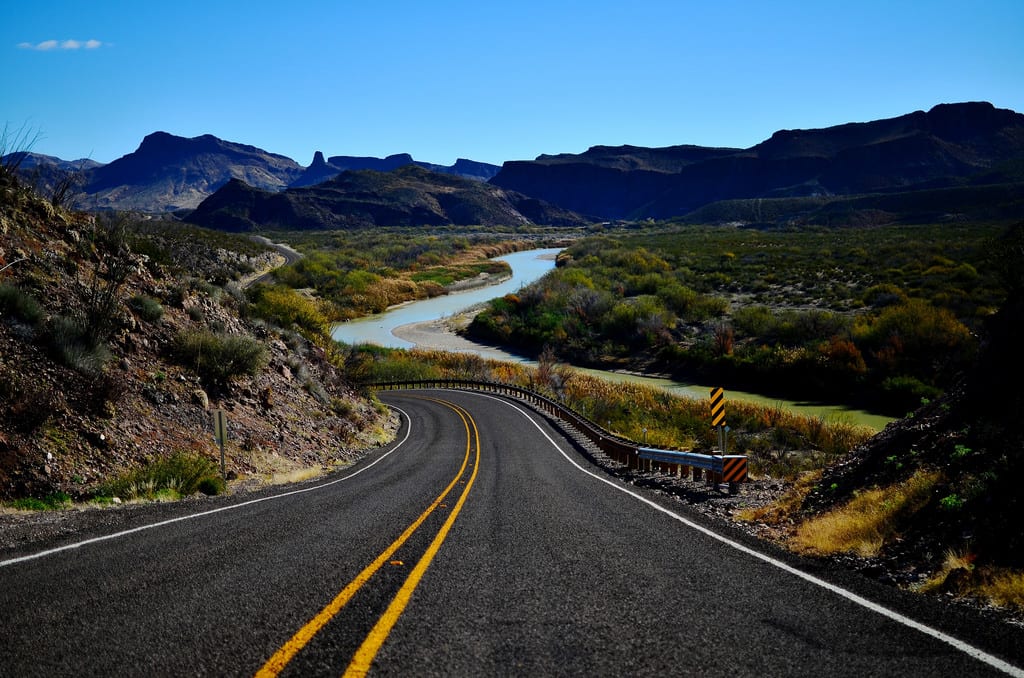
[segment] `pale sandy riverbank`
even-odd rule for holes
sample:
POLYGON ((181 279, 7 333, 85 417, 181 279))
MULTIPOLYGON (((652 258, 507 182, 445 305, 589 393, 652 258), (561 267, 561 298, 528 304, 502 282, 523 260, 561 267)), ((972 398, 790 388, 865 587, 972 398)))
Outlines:
MULTIPOLYGON (((472 342, 456 333, 467 326, 481 309, 479 305, 472 308, 466 309, 456 315, 433 320, 411 323, 393 328, 391 332, 395 337, 411 343, 418 349, 476 353, 486 358, 518 362, 528 362, 524 358, 495 347, 472 342)), ((495 285, 507 281, 511 276, 492 276, 482 273, 478 277, 458 282, 448 286, 448 291, 462 291, 495 285)), ((552 261, 556 259, 558 252, 552 252, 540 255, 536 259, 552 261)))
POLYGON ((485 358, 517 362, 525 362, 524 358, 505 351, 497 347, 489 346, 470 341, 457 334, 457 329, 465 327, 479 310, 469 310, 455 316, 413 323, 394 328, 391 333, 400 339, 411 343, 420 349, 475 353, 485 358))

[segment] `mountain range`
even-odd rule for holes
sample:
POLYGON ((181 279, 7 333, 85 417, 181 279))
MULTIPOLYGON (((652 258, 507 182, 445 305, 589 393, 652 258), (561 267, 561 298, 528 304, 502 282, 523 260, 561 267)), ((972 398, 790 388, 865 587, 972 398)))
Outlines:
POLYGON ((542 155, 531 161, 507 161, 502 167, 460 159, 452 167, 421 162, 404 153, 383 158, 316 154, 307 168, 282 155, 207 135, 188 139, 159 131, 146 137, 137 150, 104 166, 29 154, 22 165, 44 186, 61 172, 79 171, 83 180, 78 208, 185 213, 224 190, 198 217, 208 220, 214 212, 246 218, 250 223, 233 222, 237 228, 263 228, 258 221, 288 202, 306 228, 316 213, 324 224, 383 223, 392 218, 404 224, 419 214, 430 223, 462 223, 460 214, 497 218, 504 211, 514 222, 530 213, 562 223, 576 223, 584 215, 593 220, 686 218, 692 220, 773 222, 803 220, 820 223, 906 217, 907 209, 922 220, 960 214, 975 219, 1019 215, 1024 198, 1024 115, 982 101, 942 105, 893 118, 806 130, 782 130, 751 148, 595 146, 579 154, 542 155), (395 181, 363 177, 334 181, 352 172, 389 173, 411 165, 427 173, 403 176, 396 184, 416 184, 400 209, 395 181), (290 193, 284 201, 261 194, 325 186, 325 203, 313 209, 313 193, 290 193), (453 189, 446 178, 455 176, 501 191, 453 189), (260 194, 258 210, 228 205, 229 197, 249 200, 260 194), (480 208, 485 195, 512 203, 480 208), (455 208, 453 195, 467 197, 467 205, 455 208), (347 190, 364 192, 358 197, 338 197, 347 190), (527 208, 522 196, 536 199, 527 208), (332 208, 351 212, 326 214, 332 208))
POLYGON ((398 154, 383 158, 344 156, 333 156, 325 160, 322 152, 317 151, 311 164, 305 168, 290 158, 252 146, 224 140, 211 135, 187 138, 158 131, 146 136, 136 150, 107 164, 86 159, 71 161, 30 152, 11 153, 4 158, 16 158, 22 174, 46 192, 62 174, 79 173, 79 195, 76 206, 86 210, 125 210, 155 213, 195 209, 203 200, 232 179, 238 179, 253 187, 271 191, 313 185, 334 177, 346 170, 366 169, 390 171, 411 163, 432 171, 486 181, 499 171, 499 166, 463 159, 450 166, 415 161, 410 154, 398 154))
POLYGON ((1024 115, 983 102, 942 105, 890 119, 810 130, 785 130, 748 149, 677 146, 654 148, 596 146, 581 154, 543 155, 532 161, 507 161, 491 182, 580 212, 608 219, 669 218, 687 214, 702 207, 722 200, 848 196, 1024 181, 1024 115))

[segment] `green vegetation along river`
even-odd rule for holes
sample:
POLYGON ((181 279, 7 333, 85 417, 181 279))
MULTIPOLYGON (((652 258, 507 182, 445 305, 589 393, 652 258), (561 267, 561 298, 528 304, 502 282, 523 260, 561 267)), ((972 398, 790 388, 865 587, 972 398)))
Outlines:
MULTIPOLYGON (((474 343, 453 333, 442 320, 456 316, 468 308, 498 296, 515 291, 541 277, 555 267, 554 257, 560 251, 557 247, 519 252, 497 258, 512 266, 512 277, 485 287, 401 305, 382 313, 339 324, 334 327, 332 335, 335 340, 348 344, 370 343, 393 348, 409 348, 416 347, 476 353, 487 358, 496 358, 519 362, 532 362, 518 355, 495 348, 474 343)), ((881 430, 893 418, 836 404, 786 400, 747 392, 727 390, 727 398, 769 405, 831 420, 848 422, 881 430)), ((688 397, 707 398, 710 386, 681 382, 657 377, 582 368, 575 369, 616 382, 628 381, 656 386, 688 397)))

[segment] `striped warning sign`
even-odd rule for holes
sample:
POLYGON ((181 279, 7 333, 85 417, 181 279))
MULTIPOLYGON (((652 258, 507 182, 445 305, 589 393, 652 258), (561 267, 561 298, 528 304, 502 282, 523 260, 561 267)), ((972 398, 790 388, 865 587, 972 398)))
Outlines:
POLYGON ((723 458, 723 482, 744 482, 747 477, 747 456, 728 456, 723 458))
POLYGON ((724 389, 720 387, 711 388, 710 407, 711 418, 713 427, 721 426, 725 426, 725 404, 724 389))

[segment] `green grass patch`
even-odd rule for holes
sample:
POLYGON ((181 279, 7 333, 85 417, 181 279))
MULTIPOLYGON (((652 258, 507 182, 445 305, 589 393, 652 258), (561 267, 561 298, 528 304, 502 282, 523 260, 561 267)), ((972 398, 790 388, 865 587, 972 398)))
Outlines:
POLYGON ((105 486, 99 494, 101 496, 114 496, 130 500, 173 500, 199 492, 206 495, 214 495, 222 493, 225 489, 218 465, 212 460, 199 454, 180 452, 167 457, 155 459, 143 467, 125 474, 105 486))
POLYGON ((10 507, 17 510, 32 511, 37 511, 58 510, 70 507, 72 502, 70 496, 63 492, 54 492, 42 498, 29 497, 16 499, 8 503, 10 507))

